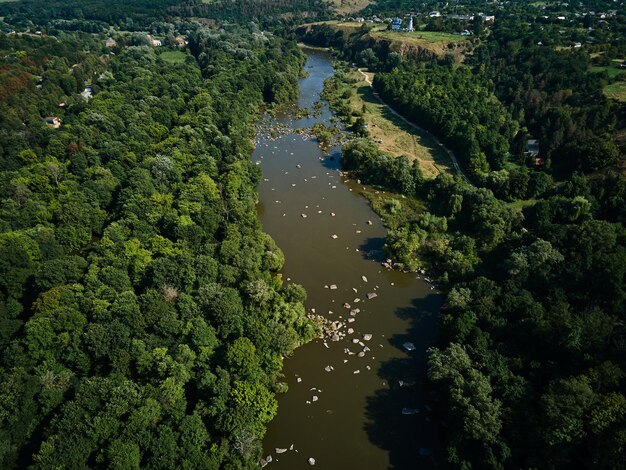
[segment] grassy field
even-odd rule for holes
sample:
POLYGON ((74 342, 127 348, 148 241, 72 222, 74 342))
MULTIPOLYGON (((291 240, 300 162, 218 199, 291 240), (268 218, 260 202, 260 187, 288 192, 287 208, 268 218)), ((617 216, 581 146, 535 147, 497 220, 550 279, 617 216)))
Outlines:
POLYGON ((626 82, 616 82, 605 87, 604 92, 607 97, 621 101, 626 103, 626 82))
POLYGON ((160 54, 160 56, 164 61, 175 64, 179 64, 184 62, 187 56, 184 52, 178 51, 165 51, 160 54))
POLYGON ((442 172, 450 171, 448 155, 426 134, 417 132, 403 121, 389 111, 387 107, 378 101, 362 75, 357 70, 350 70, 348 77, 357 81, 353 88, 349 102, 352 109, 359 112, 365 111, 363 117, 368 125, 368 130, 373 140, 377 142, 380 149, 386 153, 395 156, 406 155, 411 160, 418 160, 421 169, 426 177, 433 178, 442 172))
POLYGON ((374 31, 370 34, 375 38, 379 38, 411 44, 423 44, 446 43, 463 41, 463 37, 459 35, 455 35, 441 32, 423 31, 408 32, 388 31, 374 31))
POLYGON ((357 12, 363 9, 371 3, 370 0, 332 0, 331 4, 334 10, 339 14, 348 14, 357 12))

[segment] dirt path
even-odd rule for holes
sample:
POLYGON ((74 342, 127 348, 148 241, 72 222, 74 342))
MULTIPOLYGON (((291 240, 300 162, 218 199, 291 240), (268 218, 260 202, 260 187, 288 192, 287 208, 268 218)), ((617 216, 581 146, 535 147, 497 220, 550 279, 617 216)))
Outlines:
MULTIPOLYGON (((451 150, 446 147, 437 137, 427 130, 413 123, 398 113, 383 100, 375 90, 372 91, 377 100, 389 110, 394 115, 411 127, 417 131, 428 134, 436 144, 442 148, 448 155, 456 172, 467 182, 471 182, 470 181, 461 169, 457 159, 451 150)), ((369 76, 360 68, 356 69, 362 74, 367 84, 373 88, 372 82, 369 76)))

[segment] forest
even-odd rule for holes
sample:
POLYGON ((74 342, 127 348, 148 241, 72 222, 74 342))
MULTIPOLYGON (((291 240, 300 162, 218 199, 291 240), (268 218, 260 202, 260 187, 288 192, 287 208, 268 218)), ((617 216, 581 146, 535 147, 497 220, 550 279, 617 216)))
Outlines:
MULTIPOLYGON (((332 16, 326 3, 310 0, 293 2, 169 0, 153 2, 27 0, 0 4, 0 401, 0 468, 246 468, 258 465, 265 426, 277 412, 276 394, 287 390, 282 375, 283 358, 319 332, 304 313, 305 289, 281 279, 284 255, 259 224, 255 208, 260 171, 249 161, 255 124, 263 111, 295 100, 305 58, 293 38, 335 48, 341 58, 376 72, 374 86, 382 98, 407 118, 433 132, 455 152, 471 181, 445 174, 426 180, 417 164, 381 153, 359 117, 343 112, 354 138, 343 148, 342 165, 365 183, 399 196, 380 212, 385 221, 394 212, 385 247, 402 270, 429 269, 445 295, 436 347, 430 348, 428 380, 442 443, 436 461, 452 468, 623 468, 626 445, 626 357, 625 300, 626 251, 625 104, 605 91, 625 78, 612 64, 626 59, 623 12, 603 19, 575 4, 540 5, 517 1, 496 5, 494 25, 445 19, 419 21, 420 29, 438 31, 472 30, 470 53, 461 61, 451 55, 412 57, 357 41, 368 25, 350 37, 324 26, 303 34, 293 24, 332 16), (405 215, 403 196, 425 208, 418 214, 405 215), (538 153, 529 157, 526 144, 537 140, 538 153), (148 34, 160 37, 164 46, 153 47, 148 34), (105 45, 110 33, 118 43, 105 45)), ((442 4, 378 0, 361 14, 403 15, 412 7, 421 18, 442 4)), ((485 4, 471 0, 456 4, 455 13, 471 13, 485 4)), ((598 0, 583 5, 598 12, 614 10, 612 1, 598 0)))
POLYGON ((266 424, 276 413, 275 393, 286 390, 281 380, 282 357, 317 334, 317 327, 306 318, 302 303, 307 295, 299 285, 283 283, 278 273, 285 258, 271 238, 262 232, 256 214, 256 186, 261 174, 249 159, 254 125, 262 109, 295 99, 304 56, 294 44, 257 31, 235 28, 218 31, 198 28, 188 37, 191 54, 182 52, 184 60, 172 63, 163 52, 147 46, 130 46, 113 55, 89 35, 68 32, 59 37, 2 36, 0 47, 4 63, 0 78, 3 88, 0 139, 0 350, 0 467, 5 468, 237 468, 256 464, 266 424), (76 94, 90 84, 95 94, 89 99, 76 94), (60 128, 42 121, 47 115, 59 118, 60 128))

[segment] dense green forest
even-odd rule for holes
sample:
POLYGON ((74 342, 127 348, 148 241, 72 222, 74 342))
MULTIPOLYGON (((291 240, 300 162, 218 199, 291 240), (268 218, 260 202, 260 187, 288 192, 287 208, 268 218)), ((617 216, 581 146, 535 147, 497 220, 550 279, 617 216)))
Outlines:
POLYGON ((134 0, 130 2, 122 0, 113 0, 105 2, 101 0, 71 1, 63 0, 21 0, 17 2, 3 3, 0 8, 8 23, 19 26, 73 26, 84 31, 95 32, 107 29, 112 26, 131 31, 139 31, 153 28, 159 23, 173 23, 181 20, 186 21, 193 18, 205 18, 215 22, 230 22, 241 23, 254 20, 258 23, 271 28, 280 29, 287 24, 294 24, 308 20, 328 18, 331 12, 328 4, 321 0, 214 0, 210 1, 196 0, 134 0))
MULTIPOLYGON (((281 280, 282 252, 260 228, 255 209, 260 170, 249 162, 255 122, 265 108, 294 100, 304 60, 288 26, 299 21, 328 18, 328 5, 314 0, 271 2, 266 0, 121 2, 28 0, 1 4, 0 65, 0 466, 4 468, 236 468, 257 466, 265 426, 277 411, 275 394, 287 388, 281 381, 282 358, 318 333, 304 313, 305 290, 281 280), (159 37, 165 47, 153 48, 148 33, 159 37), (113 47, 104 44, 110 34, 118 41, 113 47)), ((486 9, 484 2, 467 1, 446 7, 439 3, 378 0, 364 14, 403 15, 414 9, 419 29, 456 32, 471 28, 471 52, 461 61, 424 52, 420 61, 356 39, 367 32, 367 25, 350 37, 323 26, 300 37, 315 44, 336 47, 343 58, 376 71, 375 88, 398 112, 430 130, 452 148, 471 177, 471 183, 445 174, 427 181, 416 164, 381 153, 358 118, 349 128, 356 137, 343 148, 342 165, 365 182, 420 202, 419 215, 405 215, 401 196, 380 215, 395 214, 385 248, 403 270, 429 269, 437 277, 446 298, 437 345, 429 351, 429 381, 442 438, 438 461, 455 468, 625 468, 626 440, 626 290, 626 181, 623 173, 626 111, 623 101, 607 96, 606 89, 625 79, 613 63, 626 60, 624 12, 601 16, 616 7, 604 0, 579 5, 514 2, 489 6, 497 16, 494 25, 448 17, 486 9), (525 150, 529 139, 538 141, 539 161, 525 150), (442 9, 443 17, 427 17, 434 9, 442 9)))
POLYGON ((161 51, 145 46, 129 47, 115 55, 97 53, 100 47, 90 36, 45 37, 3 36, 0 41, 3 63, 0 80, 11 92, 2 94, 0 206, 0 467, 5 468, 82 468, 98 466, 113 468, 218 468, 251 466, 258 460, 264 427, 276 411, 275 393, 285 389, 280 381, 283 356, 317 333, 303 312, 304 291, 297 285, 283 285, 278 274, 284 256, 271 239, 261 231, 255 208, 259 170, 249 160, 254 123, 263 107, 294 99, 304 56, 294 44, 260 32, 198 30, 189 37, 192 54, 172 64, 161 51), (76 95, 85 84, 92 84, 96 94, 88 100, 76 95), (62 126, 53 129, 42 121, 45 116, 59 116, 62 126))

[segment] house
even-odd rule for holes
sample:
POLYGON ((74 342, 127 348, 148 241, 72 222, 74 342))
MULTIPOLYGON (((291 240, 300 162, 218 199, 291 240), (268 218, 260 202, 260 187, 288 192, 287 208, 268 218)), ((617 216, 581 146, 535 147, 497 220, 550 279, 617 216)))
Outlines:
POLYGON ((528 139, 526 142, 525 149, 525 153, 526 155, 531 157, 535 157, 539 155, 539 141, 536 139, 528 139))
POLYGON ((495 21, 495 16, 493 15, 481 15, 481 18, 483 22, 488 23, 494 23, 495 21))
POLYGON ((431 12, 427 15, 431 18, 441 17, 441 13, 438 11, 433 11, 431 12))
POLYGON ((395 31, 399 31, 401 28, 402 23, 402 19, 398 18, 395 18, 392 23, 392 30, 395 31))
POLYGON ((535 166, 542 166, 544 163, 544 159, 540 155, 540 149, 539 140, 535 139, 528 139, 526 142, 524 154, 528 161, 532 161, 535 166))
POLYGON ((44 119, 45 124, 51 127, 56 129, 61 127, 61 122, 59 118, 54 116, 50 116, 45 118, 44 119))
POLYGON ((162 42, 160 39, 156 39, 151 36, 152 35, 147 35, 147 38, 150 44, 155 47, 159 47, 162 46, 162 42))
POLYGON ((93 88, 91 85, 87 85, 81 93, 81 95, 85 100, 89 100, 93 95, 93 88))
POLYGON ((178 47, 182 48, 186 46, 189 43, 181 36, 177 36, 175 39, 178 47))
POLYGON ((117 44, 115 40, 110 37, 106 40, 105 45, 106 47, 111 48, 116 47, 117 44))

